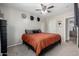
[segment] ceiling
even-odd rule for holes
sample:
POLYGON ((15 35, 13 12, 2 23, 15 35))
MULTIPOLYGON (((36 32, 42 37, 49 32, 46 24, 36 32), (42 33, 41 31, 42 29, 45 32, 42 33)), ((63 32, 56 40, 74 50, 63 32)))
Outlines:
POLYGON ((54 16, 61 14, 68 11, 73 11, 73 4, 71 3, 43 3, 44 5, 49 6, 53 5, 55 7, 51 9, 50 8, 51 13, 41 14, 41 12, 39 11, 35 11, 35 9, 41 9, 41 5, 40 4, 42 3, 7 3, 3 4, 3 5, 12 7, 17 8, 21 10, 29 12, 33 14, 38 15, 41 17, 45 17, 54 16))

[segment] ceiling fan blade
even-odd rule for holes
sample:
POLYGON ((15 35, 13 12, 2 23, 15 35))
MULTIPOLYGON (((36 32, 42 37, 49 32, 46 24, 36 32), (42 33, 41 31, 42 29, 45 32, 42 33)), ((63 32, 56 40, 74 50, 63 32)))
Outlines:
POLYGON ((41 6, 45 6, 42 4, 41 2, 41 6))
POLYGON ((52 12, 48 10, 47 10, 48 13, 52 12))
POLYGON ((36 11, 41 11, 41 9, 36 9, 36 11))
POLYGON ((50 6, 46 9, 50 9, 54 7, 53 4, 52 6, 50 6))

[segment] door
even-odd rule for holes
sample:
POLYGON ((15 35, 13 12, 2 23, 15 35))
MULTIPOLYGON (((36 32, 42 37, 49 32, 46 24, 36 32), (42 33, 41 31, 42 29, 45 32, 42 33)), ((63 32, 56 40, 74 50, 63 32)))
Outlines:
POLYGON ((66 41, 72 41, 73 43, 77 43, 76 39, 77 41, 77 30, 75 25, 75 21, 74 17, 69 17, 71 18, 67 18, 66 21, 66 41))

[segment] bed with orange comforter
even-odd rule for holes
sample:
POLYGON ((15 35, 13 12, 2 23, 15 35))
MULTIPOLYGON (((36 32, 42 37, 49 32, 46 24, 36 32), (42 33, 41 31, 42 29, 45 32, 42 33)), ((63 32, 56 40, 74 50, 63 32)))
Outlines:
POLYGON ((23 34, 22 36, 22 40, 30 45, 34 48, 36 55, 39 55, 42 50, 43 49, 47 47, 52 44, 53 44, 58 41, 62 39, 61 38, 59 34, 57 34, 51 33, 53 34, 49 33, 36 33, 34 34, 23 34))

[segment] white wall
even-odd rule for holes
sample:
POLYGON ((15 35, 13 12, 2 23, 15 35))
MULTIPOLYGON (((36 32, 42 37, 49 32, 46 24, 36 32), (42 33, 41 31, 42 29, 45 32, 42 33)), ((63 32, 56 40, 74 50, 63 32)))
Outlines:
POLYGON ((21 40, 21 36, 24 32, 25 29, 42 29, 43 32, 44 30, 44 21, 43 23, 42 18, 40 22, 37 22, 36 17, 38 16, 33 15, 35 17, 35 20, 33 21, 30 20, 30 15, 31 15, 33 14, 30 14, 26 12, 13 8, 9 7, 2 7, 1 5, 0 9, 2 12, 3 14, 4 12, 4 16, 7 21, 7 34, 8 38, 7 36, 8 40, 8 46, 9 46, 23 42, 21 40), (27 16, 27 18, 26 19, 22 19, 21 17, 21 13, 25 13, 27 16))
POLYGON ((41 28, 43 32, 55 33, 59 33, 60 34, 63 41, 67 40, 65 39, 66 37, 65 29, 66 31, 65 26, 65 22, 66 18, 68 18, 74 16, 73 11, 69 11, 57 16, 52 17, 42 20, 39 22, 36 21, 36 17, 38 16, 34 15, 35 19, 34 21, 30 21, 29 16, 33 14, 31 14, 27 13, 27 12, 16 9, 9 7, 0 7, 0 10, 4 13, 5 19, 6 19, 8 24, 7 25, 7 32, 8 36, 7 34, 8 38, 8 46, 12 45, 23 42, 21 40, 21 36, 24 32, 25 29, 37 29, 41 28), (21 13, 26 13, 27 17, 26 19, 22 19, 21 17, 21 13), (60 27, 57 25, 57 21, 61 21, 62 23, 61 27, 60 27))
POLYGON ((53 33, 57 33, 61 35, 62 41, 65 41, 66 39, 66 27, 65 29, 66 23, 65 24, 66 18, 73 17, 74 15, 74 11, 69 11, 67 12, 66 12, 60 15, 53 17, 48 18, 47 20, 48 24, 47 22, 48 26, 48 28, 47 32, 53 33), (60 27, 58 26, 57 21, 61 21, 61 23, 62 23, 60 27))

